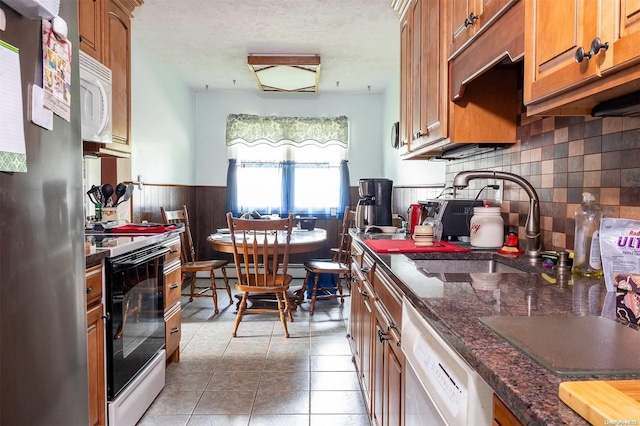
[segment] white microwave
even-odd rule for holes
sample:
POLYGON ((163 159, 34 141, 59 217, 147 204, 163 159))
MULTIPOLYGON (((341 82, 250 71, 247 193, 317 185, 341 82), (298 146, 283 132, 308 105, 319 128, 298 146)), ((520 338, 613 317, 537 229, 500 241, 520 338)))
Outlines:
POLYGON ((80 80, 81 132, 83 141, 103 143, 108 143, 112 142, 112 124, 111 120, 112 112, 112 73, 110 69, 84 52, 79 50, 80 80))

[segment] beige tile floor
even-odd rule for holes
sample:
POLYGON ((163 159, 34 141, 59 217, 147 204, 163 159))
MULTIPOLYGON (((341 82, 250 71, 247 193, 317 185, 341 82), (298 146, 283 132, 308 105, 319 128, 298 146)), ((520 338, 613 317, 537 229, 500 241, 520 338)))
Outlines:
POLYGON ((277 315, 247 315, 241 324, 236 339, 231 337, 235 316, 235 305, 227 305, 228 299, 224 291, 219 291, 220 314, 213 315, 212 299, 198 298, 189 303, 188 298, 183 297, 181 353, 181 361, 168 366, 166 373, 166 386, 139 422, 139 426, 185 425, 246 426, 273 425, 281 426, 370 425, 354 367, 347 337, 349 297, 342 306, 337 299, 316 302, 314 317, 309 316, 309 302, 303 303, 294 314, 294 322, 288 323, 291 338, 286 339, 277 315))

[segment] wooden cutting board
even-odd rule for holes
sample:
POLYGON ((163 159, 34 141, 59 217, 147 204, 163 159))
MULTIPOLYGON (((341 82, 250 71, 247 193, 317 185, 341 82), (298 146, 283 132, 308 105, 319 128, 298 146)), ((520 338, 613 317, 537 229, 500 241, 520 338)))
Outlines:
POLYGON ((559 387, 559 397, 564 402, 592 425, 621 424, 640 424, 640 380, 621 380, 617 381, 582 381, 562 382, 559 387))

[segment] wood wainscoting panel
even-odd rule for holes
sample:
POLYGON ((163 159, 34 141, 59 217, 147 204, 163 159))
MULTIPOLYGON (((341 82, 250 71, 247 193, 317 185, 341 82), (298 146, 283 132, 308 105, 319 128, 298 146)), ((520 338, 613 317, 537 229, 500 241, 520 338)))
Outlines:
MULTIPOLYGON (((226 228, 226 187, 214 186, 197 186, 175 185, 145 184, 142 190, 135 189, 131 198, 132 202, 132 222, 139 223, 145 220, 149 222, 162 222, 160 207, 163 206, 167 209, 179 209, 183 205, 187 205, 195 249, 199 259, 223 258, 232 261, 232 256, 214 251, 206 239, 210 234, 215 233, 218 228, 226 228)), ((309 258, 330 258, 330 247, 337 247, 340 234, 341 219, 332 218, 318 219, 316 226, 327 230, 327 241, 323 248, 313 252, 291 256, 290 263, 302 263, 309 258)), ((351 187, 352 208, 355 209, 358 198, 358 187, 351 187)))

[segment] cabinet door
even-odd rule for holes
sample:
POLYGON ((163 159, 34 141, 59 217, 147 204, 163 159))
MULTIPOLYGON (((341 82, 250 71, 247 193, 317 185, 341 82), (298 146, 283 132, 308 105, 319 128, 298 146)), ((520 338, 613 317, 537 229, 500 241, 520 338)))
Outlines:
POLYGON ((106 425, 106 395, 105 372, 105 335, 103 315, 103 304, 100 304, 87 311, 87 350, 89 390, 89 424, 93 426, 96 425, 106 425))
POLYGON ((522 0, 452 0, 448 3, 449 11, 448 18, 450 25, 448 54, 450 59, 454 57, 470 43, 472 39, 481 33, 509 8, 515 3, 522 0))
MULTIPOLYGON (((470 15, 478 16, 482 13, 476 6, 476 0, 452 0, 448 2, 449 10, 449 21, 450 25, 449 42, 449 50, 450 54, 457 52, 473 35, 478 24, 477 20, 469 19, 470 15)), ((477 2, 481 6, 483 2, 477 2)))
POLYGON ((357 372, 361 371, 361 358, 360 347, 361 312, 362 301, 361 288, 362 288, 361 279, 357 279, 357 272, 352 269, 351 301, 349 324, 349 336, 351 348, 354 357, 354 361, 357 372))
POLYGON ((417 141, 423 133, 422 126, 422 119, 421 100, 424 89, 421 85, 422 81, 423 68, 422 57, 422 36, 423 32, 422 23, 422 0, 414 0, 410 5, 409 15, 411 20, 410 25, 411 45, 411 58, 410 62, 411 68, 411 75, 410 79, 411 83, 410 102, 411 107, 410 112, 410 150, 419 143, 417 141))
POLYGON ((637 60, 640 55, 640 0, 618 0, 619 4, 617 8, 620 12, 617 24, 620 29, 619 35, 615 40, 612 47, 613 53, 613 66, 618 66, 629 61, 637 60))
POLYGON ((107 11, 105 29, 105 63, 112 71, 112 125, 113 141, 109 148, 125 152, 130 152, 130 117, 131 113, 130 104, 130 71, 131 67, 130 42, 130 16, 115 0, 107 0, 107 11))
POLYGON ((102 40, 103 4, 102 0, 78 0, 78 7, 79 41, 79 49, 88 54, 98 61, 102 62, 102 40))
POLYGON ((524 426, 502 401, 498 396, 494 394, 493 397, 493 425, 498 426, 524 426))
POLYGON ((447 136, 446 119, 447 115, 446 102, 446 76, 447 64, 441 31, 443 27, 441 23, 441 0, 416 0, 411 5, 407 13, 410 17, 409 32, 411 36, 410 51, 410 69, 411 67, 409 105, 407 109, 409 113, 409 151, 414 152, 443 139, 447 136))
POLYGON ((386 413, 385 400, 385 350, 386 327, 377 314, 375 315, 374 326, 374 342, 373 359, 372 363, 373 367, 372 379, 373 377, 372 394, 372 423, 379 426, 386 425, 385 418, 386 413))
POLYGON ((363 280, 362 302, 362 325, 360 330, 361 334, 361 344, 360 348, 361 358, 361 370, 360 375, 366 398, 366 402, 371 409, 372 393, 372 382, 373 334, 373 292, 367 284, 363 280))
POLYGON ((408 11, 401 23, 400 40, 400 108, 399 137, 400 145, 399 150, 400 154, 406 153, 408 149, 409 137, 409 115, 410 109, 409 104, 411 96, 410 87, 410 81, 411 63, 409 53, 410 42, 409 39, 409 24, 407 15, 410 13, 408 11))
POLYGON ((373 362, 373 401, 372 420, 374 425, 394 426, 403 424, 403 402, 404 398, 403 381, 404 357, 400 348, 400 338, 381 304, 376 303, 374 328, 375 326, 373 362))
POLYGON ((418 149, 423 146, 432 144, 447 137, 447 101, 448 97, 447 84, 447 64, 445 48, 443 41, 442 6, 440 0, 422 0, 421 20, 422 32, 420 60, 421 65, 420 124, 422 142, 413 148, 418 149))
POLYGON ((387 412, 388 425, 399 425, 403 424, 404 398, 403 377, 404 365, 404 357, 399 346, 399 341, 394 338, 388 341, 387 350, 387 385, 386 392, 388 409, 387 412))
POLYGON ((576 51, 581 48, 588 52, 592 41, 597 34, 598 26, 597 20, 598 0, 569 1, 539 0, 525 1, 525 71, 524 104, 539 101, 585 83, 591 79, 597 79, 598 68, 596 60, 586 58, 578 64, 575 59, 576 51))

